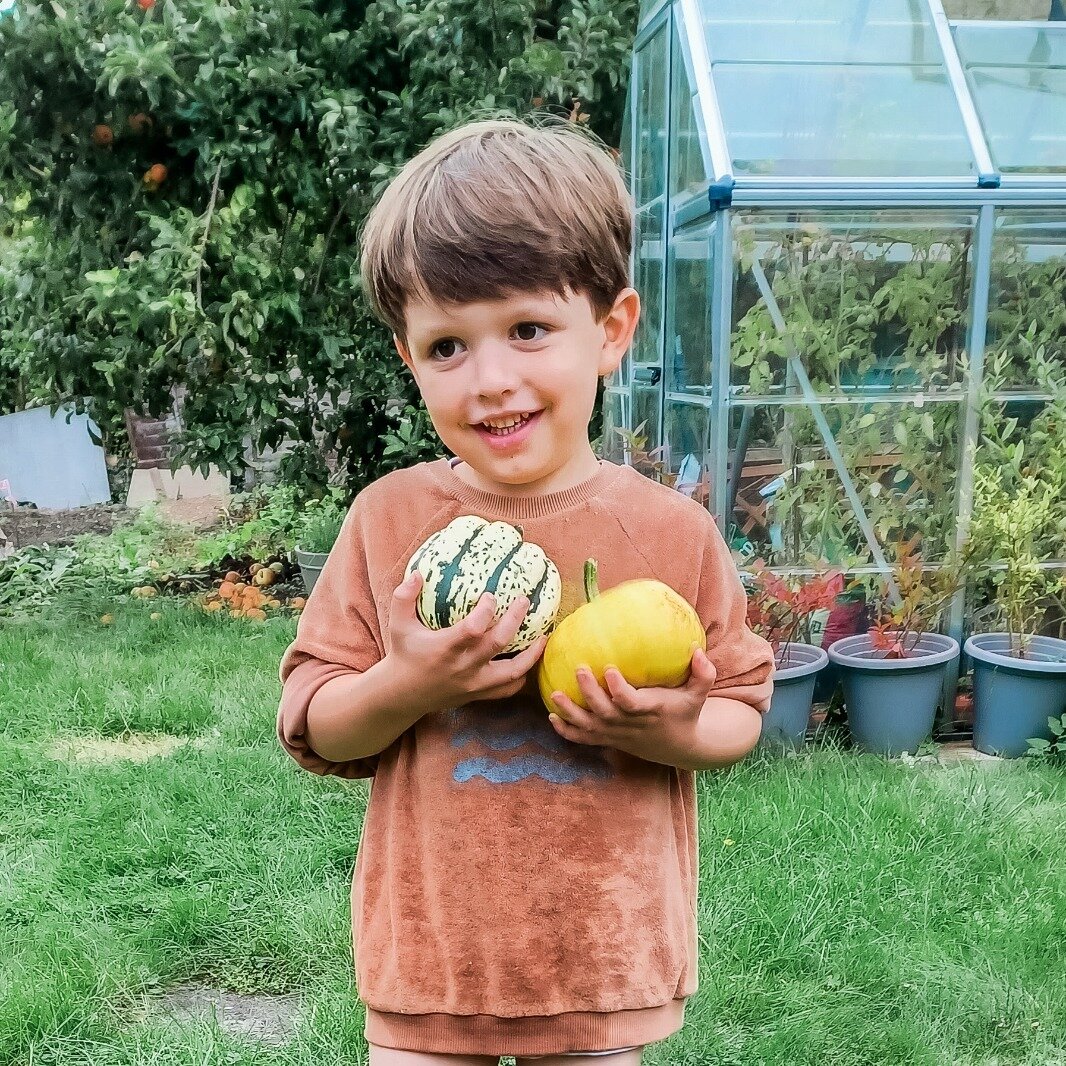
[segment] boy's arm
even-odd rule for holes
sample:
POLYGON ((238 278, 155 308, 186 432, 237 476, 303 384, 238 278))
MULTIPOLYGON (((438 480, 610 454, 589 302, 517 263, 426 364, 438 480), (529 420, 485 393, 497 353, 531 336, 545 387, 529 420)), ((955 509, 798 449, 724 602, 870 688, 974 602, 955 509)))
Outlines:
POLYGON ((312 744, 308 732, 308 721, 310 705, 319 691, 329 682, 353 674, 349 667, 310 658, 302 661, 288 673, 284 683, 278 710, 276 726, 277 737, 283 749, 304 769, 315 774, 353 779, 372 777, 376 771, 378 762, 377 754, 364 758, 329 758, 312 744))
POLYGON ((369 508, 365 491, 356 497, 299 620, 296 637, 283 655, 278 672, 283 687, 277 717, 277 736, 284 750, 306 769, 314 773, 347 777, 372 777, 377 765, 377 757, 407 726, 398 718, 393 736, 382 726, 385 713, 395 710, 388 686, 381 683, 386 677, 384 642, 368 564, 369 508))
POLYGON ((729 766, 743 759, 756 745, 762 732, 762 713, 749 702, 711 695, 705 702, 697 723, 695 740, 690 752, 675 764, 682 768, 693 770, 717 769, 729 766))
POLYGON ((707 656, 716 669, 716 680, 699 716, 692 760, 694 770, 727 766, 743 759, 757 744, 762 732, 762 714, 768 710, 773 689, 774 655, 770 643, 751 630, 747 621, 747 596, 736 565, 717 524, 707 515, 705 545, 695 606, 707 633, 707 656))
POLYGON ((345 672, 326 681, 315 693, 308 708, 305 737, 312 750, 324 758, 340 763, 375 756, 389 746, 404 732, 425 715, 440 710, 439 706, 410 679, 402 678, 387 656, 363 672, 345 672))

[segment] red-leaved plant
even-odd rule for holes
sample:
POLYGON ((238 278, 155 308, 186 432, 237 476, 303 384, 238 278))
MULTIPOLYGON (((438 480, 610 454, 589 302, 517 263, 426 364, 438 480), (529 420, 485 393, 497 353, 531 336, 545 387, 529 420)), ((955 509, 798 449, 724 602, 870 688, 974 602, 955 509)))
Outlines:
POLYGON ((820 610, 831 610, 844 588, 843 573, 838 570, 824 571, 793 584, 770 570, 762 559, 756 559, 749 566, 754 579, 748 594, 747 619, 751 629, 766 639, 774 649, 775 659, 779 666, 787 660, 789 645, 794 642, 812 643, 811 623, 813 615, 820 610))
POLYGON ((893 573, 900 597, 899 602, 891 602, 887 581, 881 583, 877 621, 868 631, 873 648, 884 652, 887 659, 909 658, 913 655, 923 635, 937 628, 946 608, 963 582, 964 565, 957 561, 946 561, 941 567, 924 572, 919 554, 908 544, 899 547, 893 573))

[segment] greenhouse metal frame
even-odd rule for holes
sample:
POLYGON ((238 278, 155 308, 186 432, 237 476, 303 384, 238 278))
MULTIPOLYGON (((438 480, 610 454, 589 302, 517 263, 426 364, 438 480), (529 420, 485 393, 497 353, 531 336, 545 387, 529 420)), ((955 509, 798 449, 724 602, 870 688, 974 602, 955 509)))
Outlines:
MULTIPOLYGON (((835 477, 857 527, 851 532, 870 558, 847 573, 881 574, 893 593, 892 565, 869 511, 874 470, 865 485, 846 461, 839 438, 886 415, 899 440, 902 415, 919 419, 951 482, 917 491, 899 507, 929 507, 951 491, 954 526, 943 538, 959 547, 966 535, 974 500, 974 449, 980 436, 980 395, 985 378, 998 239, 1023 240, 1026 262, 1047 262, 1054 285, 1060 260, 1066 272, 1066 23, 949 21, 938 0, 817 0, 802 14, 785 14, 770 0, 678 0, 645 4, 636 38, 623 141, 637 208, 633 270, 645 308, 633 351, 605 385, 605 448, 612 448, 614 430, 645 426, 648 442, 682 489, 695 472, 706 479, 707 504, 725 534, 731 529, 753 419, 776 427, 787 456, 797 415, 811 420, 806 432, 825 456, 805 467, 823 466, 835 477), (830 282, 850 286, 870 262, 898 290, 876 294, 884 303, 924 297, 918 281, 893 275, 890 262, 922 266, 942 287, 965 280, 955 327, 965 369, 953 382, 933 349, 919 351, 902 335, 921 368, 882 364, 866 356, 864 372, 845 386, 848 369, 828 354, 827 379, 813 382, 788 293, 795 292, 814 339, 824 324, 805 302, 798 270, 837 261, 841 248, 854 258, 830 282), (741 287, 754 335, 777 352, 770 361, 736 346, 741 287), (945 235, 921 248, 899 237, 908 231, 945 235), (759 387, 739 368, 742 359, 759 362, 759 387), (792 252, 805 242, 825 254, 800 261, 792 252), (682 272, 691 268, 696 282, 680 284, 682 272)), ((1024 412, 1055 398, 1023 370, 993 397, 1024 412)), ((1066 361, 1066 316, 1059 327, 1042 314, 1040 358, 1059 365, 1066 361)), ((955 598, 948 629, 963 636, 965 602, 955 598)), ((776 567, 790 573, 813 572, 797 558, 776 567)), ((788 470, 760 491, 771 500, 788 470)), ((910 488, 907 470, 895 470, 896 483, 910 488)), ((927 312, 952 318, 948 305, 927 312)), ((1066 567, 1062 554, 1044 566, 1066 567)))

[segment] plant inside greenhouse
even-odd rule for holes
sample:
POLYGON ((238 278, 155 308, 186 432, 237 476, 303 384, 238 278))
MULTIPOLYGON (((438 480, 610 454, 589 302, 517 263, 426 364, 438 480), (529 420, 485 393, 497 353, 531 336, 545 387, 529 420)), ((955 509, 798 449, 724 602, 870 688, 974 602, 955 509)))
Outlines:
POLYGON ((635 266, 645 316, 630 357, 608 383, 604 416, 606 448, 627 456, 626 430, 643 425, 647 451, 658 455, 662 479, 687 492, 696 484, 742 564, 759 557, 780 574, 814 574, 829 565, 841 569, 868 604, 853 631, 878 633, 881 656, 904 646, 890 625, 909 615, 898 575, 918 561, 921 574, 909 591, 941 584, 948 590, 927 626, 958 641, 995 622, 997 596, 1013 545, 1005 527, 990 528, 978 509, 993 507, 987 489, 1006 462, 1006 496, 1034 476, 1046 490, 1032 549, 1041 578, 1025 586, 1027 626, 1066 657, 1066 597, 1059 577, 1066 567, 1066 109, 1066 24, 949 20, 940 2, 816 3, 799 12, 766 2, 691 0, 670 5, 647 0, 638 29, 625 136, 638 212, 635 266), (957 587, 937 575, 966 557, 957 587))

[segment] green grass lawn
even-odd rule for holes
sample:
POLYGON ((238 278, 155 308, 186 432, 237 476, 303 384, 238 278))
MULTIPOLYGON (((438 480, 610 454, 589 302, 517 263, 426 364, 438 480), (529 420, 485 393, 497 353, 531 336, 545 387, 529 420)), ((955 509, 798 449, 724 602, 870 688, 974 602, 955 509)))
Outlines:
MULTIPOLYGON (((156 602, 117 608, 111 627, 70 611, 31 621, 0 621, 0 743, 3 753, 0 891, 0 1065, 364 1063, 362 1014, 351 977, 348 891, 368 786, 319 778, 299 770, 274 740, 278 661, 295 628, 291 618, 253 625, 156 602), (146 999, 190 979, 240 993, 302 993, 304 1007, 288 1044, 255 1046, 209 1023, 177 1032, 141 1009, 146 999), (189 741, 144 761, 91 756, 92 739, 163 733, 189 741)), ((701 983, 682 1033, 646 1051, 645 1064, 1049 1064, 1066 1062, 1066 781, 1061 770, 1020 761, 990 765, 911 765, 829 749, 783 760, 756 755, 727 773, 701 775, 701 983)))

